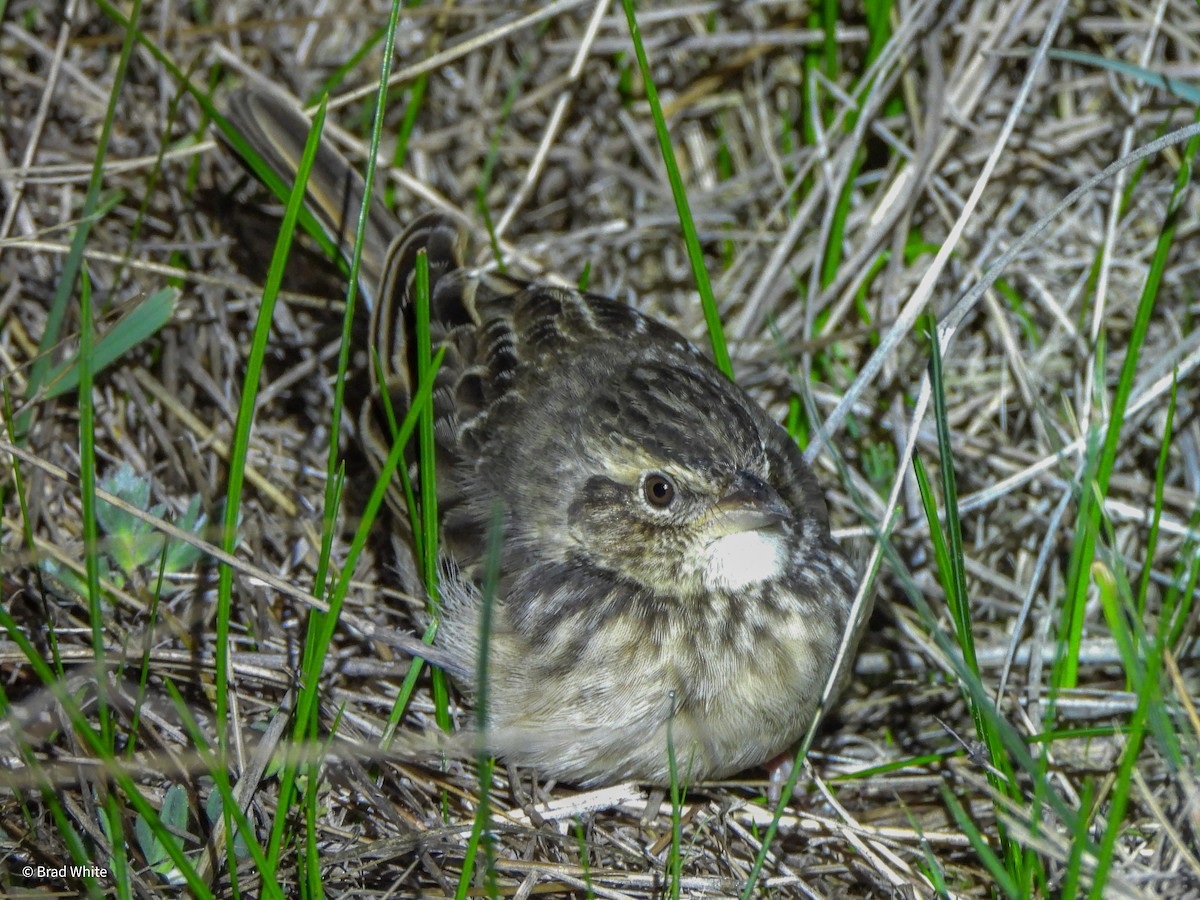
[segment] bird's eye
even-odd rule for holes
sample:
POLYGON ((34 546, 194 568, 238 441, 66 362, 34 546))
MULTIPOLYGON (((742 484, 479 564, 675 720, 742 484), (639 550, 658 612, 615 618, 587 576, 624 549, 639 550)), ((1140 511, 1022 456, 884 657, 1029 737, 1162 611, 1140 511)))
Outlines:
POLYGON ((671 480, 664 475, 656 473, 651 473, 644 478, 643 485, 643 490, 646 501, 653 506, 660 508, 666 508, 674 501, 676 490, 671 480))

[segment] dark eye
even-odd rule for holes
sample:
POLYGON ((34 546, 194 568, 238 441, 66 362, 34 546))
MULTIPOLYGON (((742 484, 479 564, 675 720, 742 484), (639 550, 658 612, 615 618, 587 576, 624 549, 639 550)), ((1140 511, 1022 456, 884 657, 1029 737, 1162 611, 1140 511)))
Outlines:
POLYGON ((672 503, 675 497, 675 488, 672 482, 664 475, 656 473, 651 473, 645 477, 643 484, 643 490, 646 501, 653 506, 660 508, 666 508, 672 503))

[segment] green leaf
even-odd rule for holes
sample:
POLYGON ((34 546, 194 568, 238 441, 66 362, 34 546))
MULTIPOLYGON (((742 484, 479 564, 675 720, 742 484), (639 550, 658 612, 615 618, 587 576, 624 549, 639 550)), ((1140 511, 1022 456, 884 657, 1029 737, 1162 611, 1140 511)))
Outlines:
POLYGON ((42 564, 43 571, 70 591, 81 597, 86 596, 87 590, 86 583, 72 571, 54 559, 45 559, 42 564))
MULTIPOLYGON (((200 549, 181 541, 169 541, 165 562, 165 571, 169 573, 178 573, 191 567, 204 555, 200 549)), ((177 524, 183 530, 194 535, 198 534, 205 524, 206 518, 200 511, 200 495, 193 495, 187 509, 177 524)))
MULTIPOLYGON (((164 288, 145 298, 126 314, 103 336, 96 341, 93 350, 92 366, 93 374, 98 373, 134 347, 145 341, 159 330, 171 319, 179 292, 176 288, 164 288)), ((51 399, 75 389, 79 383, 79 363, 77 353, 55 367, 47 378, 43 399, 51 399)))
MULTIPOLYGON (((215 826, 222 818, 224 800, 220 790, 213 788, 205 804, 205 815, 210 826, 215 826)), ((235 856, 239 859, 249 859, 251 855, 244 836, 238 823, 233 821, 233 849, 235 856)))
POLYGON ((1188 103, 1200 105, 1200 87, 1124 61, 1079 51, 1060 49, 1050 49, 1047 54, 1050 58, 1074 62, 1106 69, 1138 80, 1150 86, 1166 90, 1188 103))
POLYGON ((166 792, 160 814, 160 818, 163 824, 177 831, 182 832, 186 831, 188 819, 188 811, 187 796, 182 784, 173 784, 166 792))
POLYGON ((183 878, 167 848, 168 841, 179 851, 183 850, 181 839, 171 832, 186 832, 188 817, 187 793, 181 784, 172 784, 164 796, 159 816, 159 825, 153 826, 140 814, 135 821, 135 831, 139 845, 149 866, 171 883, 178 884, 183 882, 183 878))
MULTIPOLYGON (((101 480, 100 485, 103 490, 116 496, 132 506, 144 511, 149 508, 150 492, 149 480, 135 474, 131 466, 123 464, 110 476, 101 480)), ((96 516, 105 533, 111 535, 122 533, 148 533, 151 529, 150 525, 105 500, 100 499, 97 505, 96 516)))
MULTIPOLYGON (((139 519, 103 499, 98 499, 96 510, 97 518, 107 537, 105 545, 108 557, 125 573, 130 574, 138 567, 161 554, 164 539, 150 524, 139 519)), ((110 477, 101 481, 101 487, 138 509, 148 510, 150 495, 150 480, 134 473, 130 466, 124 464, 110 477)), ((150 512, 161 513, 158 507, 150 512)))

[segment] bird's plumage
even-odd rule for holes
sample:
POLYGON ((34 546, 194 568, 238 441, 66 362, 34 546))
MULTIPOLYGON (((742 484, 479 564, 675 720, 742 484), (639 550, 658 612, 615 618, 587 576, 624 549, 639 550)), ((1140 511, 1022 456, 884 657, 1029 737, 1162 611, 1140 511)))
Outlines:
MULTIPOLYGON (((425 214, 404 230, 376 197, 367 221, 361 278, 382 373, 359 426, 370 457, 381 462, 392 442, 380 400, 386 394, 396 418, 403 416, 414 386, 412 283, 417 252, 424 248, 430 263, 432 346, 447 350, 433 391, 444 610, 436 645, 454 660, 468 694, 478 688, 466 674, 477 657, 487 531, 498 506, 503 512, 503 548, 490 645, 486 743, 497 754, 583 786, 631 778, 663 784, 668 779, 667 737, 673 741, 681 770, 692 779, 726 776, 774 757, 798 740, 810 723, 845 627, 856 575, 830 535, 823 493, 786 432, 680 334, 623 303, 588 293, 471 270, 464 265, 462 230, 449 215, 425 214)), ((309 125, 299 111, 272 96, 242 91, 231 100, 231 121, 282 177, 292 180, 309 125)), ((324 143, 308 182, 308 198, 324 228, 348 254, 363 184, 342 156, 324 143)))

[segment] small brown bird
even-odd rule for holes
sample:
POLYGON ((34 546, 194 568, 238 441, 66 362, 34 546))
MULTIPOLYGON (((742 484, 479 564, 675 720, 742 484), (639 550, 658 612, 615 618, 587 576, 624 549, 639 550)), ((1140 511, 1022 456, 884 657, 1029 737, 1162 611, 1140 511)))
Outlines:
MULTIPOLYGON (((445 215, 425 215, 403 230, 380 199, 373 197, 363 242, 360 283, 371 316, 371 335, 384 373, 360 426, 370 457, 381 462, 392 442, 377 401, 387 393, 397 420, 404 415, 414 384, 412 277, 419 249, 429 255, 432 345, 447 351, 435 384, 434 407, 443 607, 432 660, 447 669, 467 694, 478 695, 474 673, 479 650, 485 552, 496 507, 504 515, 500 578, 492 616, 485 746, 500 757, 583 787, 631 779, 663 785, 669 781, 668 734, 683 780, 720 778, 766 762, 792 747, 809 727, 845 628, 856 583, 855 570, 830 535, 823 492, 787 433, 679 333, 614 299, 465 268, 461 227, 445 215)), ((244 90, 231 98, 230 120, 268 164, 290 184, 311 125, 299 110, 274 96, 244 90)), ((310 175, 307 202, 347 258, 351 252, 364 183, 347 161, 325 141, 310 175)))

